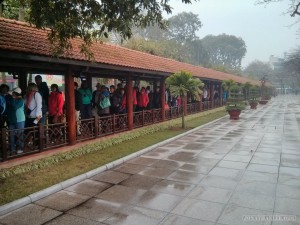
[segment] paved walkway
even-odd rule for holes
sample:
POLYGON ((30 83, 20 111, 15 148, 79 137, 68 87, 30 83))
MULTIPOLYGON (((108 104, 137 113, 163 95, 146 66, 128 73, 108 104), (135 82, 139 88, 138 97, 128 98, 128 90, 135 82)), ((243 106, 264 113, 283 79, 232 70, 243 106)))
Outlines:
POLYGON ((101 225, 105 224, 148 225, 221 225, 264 224, 280 225, 285 224, 295 225, 300 223, 300 96, 278 97, 266 106, 261 106, 256 110, 249 110, 242 114, 240 121, 231 121, 226 117, 184 137, 132 160, 118 167, 95 176, 82 182, 1 217, 0 224, 33 225, 37 224, 58 225, 101 225))

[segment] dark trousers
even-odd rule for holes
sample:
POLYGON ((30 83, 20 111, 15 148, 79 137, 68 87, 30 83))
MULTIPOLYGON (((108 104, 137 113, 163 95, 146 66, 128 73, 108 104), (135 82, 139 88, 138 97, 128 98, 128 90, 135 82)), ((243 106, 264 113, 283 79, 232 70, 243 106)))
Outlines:
POLYGON ((81 119, 87 119, 92 118, 92 111, 91 104, 84 104, 82 105, 81 114, 81 119))

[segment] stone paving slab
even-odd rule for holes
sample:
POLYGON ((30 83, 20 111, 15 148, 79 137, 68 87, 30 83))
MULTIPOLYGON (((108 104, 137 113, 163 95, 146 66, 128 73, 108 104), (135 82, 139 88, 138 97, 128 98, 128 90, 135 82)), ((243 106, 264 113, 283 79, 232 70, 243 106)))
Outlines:
POLYGON ((56 186, 58 192, 47 196, 42 193, 24 200, 22 204, 33 203, 11 212, 0 217, 0 225, 20 224, 67 225, 71 224, 104 225, 112 224, 139 225, 247 225, 300 225, 300 96, 280 96, 263 106, 259 106, 257 110, 246 110, 238 121, 232 121, 225 117, 190 132, 170 142, 156 145, 152 151, 144 151, 109 164, 104 167, 81 176, 78 180, 74 179, 56 186))

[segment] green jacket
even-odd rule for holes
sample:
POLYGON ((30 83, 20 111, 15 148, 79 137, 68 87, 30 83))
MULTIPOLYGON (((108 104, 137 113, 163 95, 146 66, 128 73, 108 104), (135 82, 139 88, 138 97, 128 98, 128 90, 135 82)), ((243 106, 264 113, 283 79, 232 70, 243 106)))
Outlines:
POLYGON ((92 93, 91 89, 87 88, 88 89, 84 89, 80 88, 78 91, 81 93, 82 99, 82 104, 91 104, 92 97, 92 93))
POLYGON ((23 122, 25 121, 24 106, 24 99, 20 98, 18 99, 10 98, 8 103, 7 105, 8 115, 8 119, 9 123, 14 123, 23 122))

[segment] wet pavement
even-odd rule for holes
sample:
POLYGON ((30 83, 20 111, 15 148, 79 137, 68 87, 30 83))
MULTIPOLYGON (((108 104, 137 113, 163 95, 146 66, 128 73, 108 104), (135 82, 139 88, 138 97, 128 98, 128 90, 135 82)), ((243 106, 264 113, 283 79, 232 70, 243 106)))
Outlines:
POLYGON ((121 224, 128 225, 240 225, 244 224, 289 225, 300 225, 300 96, 280 96, 263 106, 259 106, 258 110, 246 110, 239 121, 230 121, 227 117, 210 124, 167 145, 157 148, 152 151, 110 170, 104 172, 26 206, 0 217, 0 225, 37 225, 41 224, 52 225, 101 225, 106 224, 117 225, 121 224))

